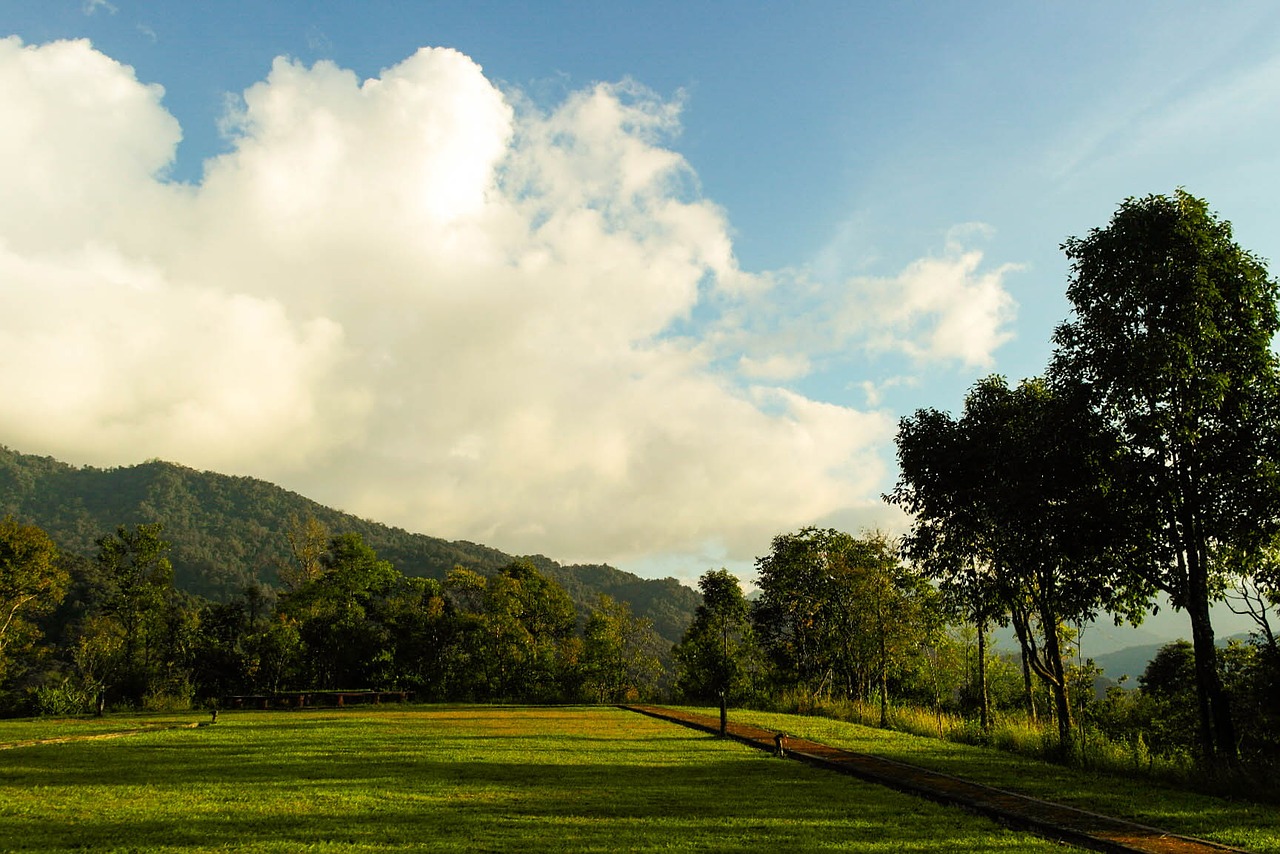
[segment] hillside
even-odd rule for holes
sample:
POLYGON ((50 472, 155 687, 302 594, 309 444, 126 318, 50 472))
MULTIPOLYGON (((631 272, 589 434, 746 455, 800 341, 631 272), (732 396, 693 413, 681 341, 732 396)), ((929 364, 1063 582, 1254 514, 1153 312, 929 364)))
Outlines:
MULTIPOLYGON (((158 460, 112 470, 74 466, 49 458, 22 454, 0 446, 0 513, 42 527, 66 551, 93 556, 95 539, 119 526, 160 521, 173 546, 171 556, 178 588, 215 600, 227 599, 253 582, 276 585, 278 568, 290 557, 285 534, 291 519, 315 517, 333 533, 357 532, 382 556, 407 575, 442 579, 448 570, 459 565, 487 573, 511 561, 513 556, 479 544, 441 539, 382 525, 331 509, 280 487, 256 479, 203 472, 158 460)), ((563 566, 547 557, 534 556, 536 566, 563 585, 581 609, 594 604, 602 593, 628 603, 636 615, 651 619, 659 636, 673 644, 680 639, 702 597, 674 579, 650 580, 607 566, 563 566)))
MULTIPOLYGON (((1094 657, 1095 664, 1102 668, 1106 676, 1118 681, 1123 676, 1129 677, 1126 687, 1137 688, 1137 678, 1144 673, 1148 664, 1168 642, 1137 645, 1094 657)), ((1217 637, 1216 642, 1219 647, 1225 647, 1233 641, 1244 643, 1249 642, 1249 634, 1243 633, 1217 637)))

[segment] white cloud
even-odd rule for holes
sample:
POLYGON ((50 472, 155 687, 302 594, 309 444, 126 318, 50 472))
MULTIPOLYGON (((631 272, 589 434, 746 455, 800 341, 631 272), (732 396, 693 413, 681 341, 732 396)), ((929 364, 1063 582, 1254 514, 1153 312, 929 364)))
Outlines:
POLYGON ((62 256, 20 257, 0 246, 0 281, 5 282, 2 303, 7 321, 0 326, 0 364, 25 367, 9 372, 4 405, 0 409, 0 431, 15 448, 53 447, 78 458, 113 462, 123 452, 183 460, 194 457, 206 466, 237 467, 302 463, 309 454, 335 446, 365 404, 358 392, 321 393, 320 382, 344 357, 340 327, 322 319, 294 326, 278 303, 248 296, 183 286, 165 280, 159 270, 121 256, 114 250, 90 244, 82 251, 62 256))
POLYGON ((774 353, 760 360, 743 354, 739 360, 739 371, 745 376, 752 379, 782 381, 803 377, 810 372, 811 366, 808 356, 803 353, 774 353))
MULTIPOLYGON (((945 364, 983 368, 991 366, 998 348, 1009 340, 1017 306, 1003 283, 1010 273, 1022 268, 1012 264, 986 268, 982 251, 966 248, 963 241, 988 234, 989 227, 970 223, 951 230, 941 254, 918 259, 906 265, 898 274, 886 277, 857 276, 840 281, 824 280, 805 270, 785 271, 757 280, 767 285, 747 294, 724 315, 709 342, 719 354, 733 353, 743 376, 780 381, 796 379, 817 371, 825 359, 848 360, 851 353, 861 354, 868 362, 884 355, 905 356, 919 368, 945 364)), ((877 384, 872 380, 861 383, 871 406, 879 406, 880 395, 871 391, 877 384)), ((908 384, 909 377, 894 379, 893 385, 908 384)))
POLYGON ((1005 264, 993 270, 981 271, 982 253, 951 246, 944 256, 915 260, 894 278, 856 278, 848 282, 848 299, 838 323, 843 336, 865 339, 869 351, 902 352, 918 360, 954 360, 966 366, 985 367, 993 363, 995 350, 1012 336, 1008 329, 1016 308, 1012 298, 1003 285, 1003 277, 1019 267, 1005 264))
MULTIPOLYGON (((738 270, 724 214, 697 195, 690 167, 664 143, 678 128, 678 108, 632 83, 598 85, 545 112, 497 90, 472 60, 452 50, 423 50, 369 81, 327 62, 276 61, 266 79, 247 90, 225 122, 233 148, 210 162, 197 186, 165 182, 181 132, 161 103, 163 91, 81 41, 28 47, 11 38, 0 43, 0 94, 7 108, 0 149, 0 359, 24 369, 0 399, 0 430, 7 445, 77 461, 116 465, 154 456, 277 480, 344 509, 416 530, 568 559, 607 559, 680 552, 750 558, 778 531, 878 504, 890 419, 747 382, 782 382, 807 371, 806 351, 734 354, 741 371, 714 367, 735 320, 773 280, 738 270), (712 333, 690 319, 699 306, 725 311, 725 325, 712 333)), ((938 352, 958 347, 941 332, 938 352)), ((958 280, 972 290, 974 270, 958 280)))

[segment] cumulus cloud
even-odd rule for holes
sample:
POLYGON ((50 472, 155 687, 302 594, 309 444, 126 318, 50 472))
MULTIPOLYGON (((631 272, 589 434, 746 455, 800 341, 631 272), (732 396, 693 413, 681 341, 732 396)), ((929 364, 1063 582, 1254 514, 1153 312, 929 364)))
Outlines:
POLYGON ((869 351, 901 352, 917 360, 952 360, 966 366, 985 367, 992 364, 995 350, 1010 338, 1008 327, 1016 309, 1012 298, 1003 285, 1003 277, 1019 267, 1005 264, 990 270, 982 270, 983 253, 951 244, 943 256, 915 260, 896 276, 885 278, 861 277, 848 281, 844 308, 836 321, 841 339, 862 339, 869 351))
MULTIPOLYGON (((895 275, 821 279, 809 269, 779 271, 762 279, 763 285, 725 311, 706 340, 718 353, 734 353, 742 376, 783 381, 806 377, 828 359, 848 360, 850 353, 859 353, 869 362, 884 356, 904 356, 918 367, 948 363, 965 368, 987 368, 993 363, 996 351, 1009 340, 1017 306, 1004 284, 1007 275, 1022 268, 1014 264, 985 266, 983 253, 964 244, 988 231, 983 225, 969 224, 952 229, 941 253, 912 261, 895 275)), ((863 389, 871 406, 879 406, 883 388, 910 384, 911 377, 894 377, 887 381, 859 380, 852 384, 863 389)))
MULTIPOLYGON (((679 107, 630 82, 596 85, 545 111, 495 87, 472 60, 454 50, 424 49, 370 80, 325 61, 309 66, 282 58, 234 103, 223 123, 232 143, 193 186, 164 180, 182 132, 162 104, 163 90, 81 41, 34 46, 0 40, 0 94, 7 106, 0 142, 0 352, 12 378, 0 403, 0 432, 6 445, 83 462, 120 465, 151 456, 272 479, 347 510, 419 531, 566 559, 613 560, 684 551, 747 559, 780 530, 874 506, 885 477, 882 448, 894 429, 890 416, 812 400, 785 386, 810 370, 807 345, 763 354, 747 347, 754 307, 777 287, 773 277, 739 270, 723 212, 696 192, 696 176, 667 142, 678 129, 679 107), (694 320, 695 309, 717 313, 715 322, 694 320)), ((962 252, 907 269, 896 281, 859 280, 845 292, 885 325, 837 311, 825 334, 848 337, 887 327, 897 337, 867 346, 910 346, 919 357, 981 361, 1000 338, 999 323, 1008 306, 996 272, 982 273, 976 255, 962 252)))

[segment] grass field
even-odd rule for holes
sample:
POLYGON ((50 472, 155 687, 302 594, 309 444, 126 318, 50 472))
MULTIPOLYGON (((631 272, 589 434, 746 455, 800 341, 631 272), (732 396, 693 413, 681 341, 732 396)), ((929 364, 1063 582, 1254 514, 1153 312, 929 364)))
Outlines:
MULTIPOLYGON (((1280 808, 1276 804, 1207 796, 1114 775, 1092 773, 1002 752, 817 717, 734 710, 732 720, 787 732, 841 748, 887 757, 1051 801, 1062 803, 1263 854, 1280 854, 1280 808)), ((700 708, 692 710, 718 716, 716 709, 700 708)))
MULTIPOLYGON (((224 713, 214 727, 159 730, 108 741, 79 741, 0 750, 0 850, 184 852, 211 850, 282 851, 828 851, 1048 851, 1062 847, 964 813, 789 761, 677 726, 611 708, 385 707, 381 709, 224 713)), ((44 723, 0 721, 0 745, 25 740, 44 723)), ((78 726, 81 731, 107 723, 128 730, 142 723, 174 723, 168 718, 120 717, 78 726)))

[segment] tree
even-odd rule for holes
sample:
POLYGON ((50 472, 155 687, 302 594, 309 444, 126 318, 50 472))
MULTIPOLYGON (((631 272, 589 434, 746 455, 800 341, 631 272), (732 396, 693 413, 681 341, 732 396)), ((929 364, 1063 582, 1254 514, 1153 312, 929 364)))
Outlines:
POLYGON ((215 698, 235 694, 247 694, 279 691, 279 672, 272 660, 278 638, 270 636, 279 621, 273 616, 274 596, 257 584, 247 586, 236 597, 221 603, 205 602, 199 610, 194 642, 192 675, 200 696, 215 698))
POLYGON ((1150 583, 1167 593, 1174 607, 1187 613, 1191 624, 1196 676, 1200 750, 1205 761, 1231 763, 1236 755, 1234 725, 1220 680, 1209 605, 1219 594, 1223 580, 1215 568, 1215 554, 1224 547, 1250 553, 1275 536, 1280 506, 1280 381, 1272 341, 1280 326, 1276 305, 1277 286, 1261 261, 1234 243, 1230 224, 1210 213, 1205 202, 1179 189, 1172 197, 1157 195, 1124 201, 1107 226, 1062 244, 1072 268, 1067 292, 1075 316, 1057 328, 1051 373, 1055 383, 1079 388, 1091 410, 1117 431, 1122 449, 1116 460, 1117 478, 1134 498, 1127 524, 1145 537, 1144 547, 1129 556, 1150 583))
POLYGON ((932 629, 937 605, 927 584, 898 561, 896 545, 880 534, 859 538, 831 529, 805 528, 795 534, 775 536, 770 554, 757 560, 759 595, 751 614, 756 633, 780 683, 793 685, 816 697, 827 693, 865 701, 878 691, 882 716, 886 723, 890 677, 900 681, 910 670, 909 661, 922 650, 918 640, 932 629))
POLYGON ((1277 638, 1277 627, 1272 624, 1280 604, 1280 543, 1273 541, 1244 556, 1231 548, 1223 548, 1218 556, 1219 569, 1231 577, 1231 588, 1223 591, 1229 610, 1238 615, 1248 616, 1255 625, 1255 636, 1271 657, 1280 657, 1280 642, 1277 638))
POLYGON ((576 611, 566 591, 557 583, 544 575, 528 560, 516 560, 504 567, 489 581, 486 598, 486 614, 497 654, 502 657, 503 673, 498 698, 517 698, 538 702, 560 699, 566 692, 562 680, 567 674, 569 650, 575 648, 577 621, 576 611))
MULTIPOLYGON (((96 560, 105 589, 99 612, 119 628, 121 660, 114 673, 124 700, 139 702, 151 687, 164 630, 163 619, 168 597, 173 589, 173 571, 168 556, 170 545, 162 536, 163 528, 159 523, 137 525, 133 530, 120 525, 115 533, 100 537, 96 542, 98 549, 96 560)), ((109 636, 110 630, 102 628, 109 636)))
POLYGON ((750 696, 754 690, 753 666, 756 650, 749 614, 749 605, 736 578, 725 569, 706 571, 697 583, 704 601, 696 609, 694 619, 673 652, 677 669, 676 691, 691 699, 717 701, 721 707, 723 724, 729 703, 738 703, 750 696))
POLYGON ((388 562, 380 559, 358 533, 347 533, 332 537, 322 560, 320 574, 282 597, 282 613, 296 621, 303 644, 304 665, 314 686, 333 689, 377 685, 387 680, 386 666, 391 658, 389 629, 375 616, 376 602, 395 587, 402 575, 388 562))
POLYGON ((309 515, 304 519, 292 513, 287 522, 285 537, 289 545, 290 559, 280 561, 277 568, 278 578, 287 591, 296 590, 321 576, 325 568, 323 562, 332 538, 327 528, 315 517, 309 515))
POLYGON ((795 534, 774 536, 769 554, 756 560, 760 595, 753 605, 752 620, 760 646, 769 660, 775 681, 815 696, 824 692, 833 676, 833 644, 843 640, 833 635, 837 629, 828 618, 829 602, 827 589, 832 578, 827 569, 852 545, 852 537, 831 529, 805 528, 795 534))
POLYGON ((583 675, 582 689, 585 696, 595 702, 625 701, 633 702, 651 693, 657 685, 662 669, 657 652, 658 640, 651 620, 635 617, 627 604, 601 593, 597 607, 593 608, 584 625, 581 664, 583 675))
POLYGON ((423 699, 441 698, 445 683, 445 650, 449 617, 443 587, 438 580, 401 576, 384 596, 375 602, 374 615, 387 629, 392 650, 390 681, 393 686, 413 690, 423 699))
POLYGON ((0 523, 0 681, 4 678, 14 651, 35 640, 39 633, 32 619, 58 605, 65 594, 68 582, 67 572, 60 562, 57 548, 45 532, 36 526, 19 524, 12 516, 6 516, 0 523))
POLYGON ((446 590, 455 610, 455 635, 449 670, 454 692, 477 699, 520 700, 538 702, 553 701, 573 693, 565 682, 576 670, 579 641, 576 636, 577 616, 571 599, 559 584, 542 574, 531 562, 523 559, 511 562, 489 578, 464 568, 457 567, 447 575, 446 590))
POLYGON ((1115 523, 1118 493, 1111 488, 1106 465, 1113 450, 1112 436, 1067 394, 1055 391, 1040 379, 1026 380, 1011 390, 1002 377, 992 376, 978 383, 966 398, 964 414, 958 423, 931 411, 904 420, 899 436, 901 478, 892 499, 917 515, 906 549, 955 597, 969 601, 969 611, 980 616, 1008 615, 1021 644, 1025 671, 1036 674, 1052 691, 1062 750, 1068 750, 1072 736, 1068 678, 1060 636, 1065 623, 1091 619, 1101 608, 1134 620, 1146 592, 1139 579, 1129 578, 1119 557, 1127 549, 1126 529, 1115 523))

